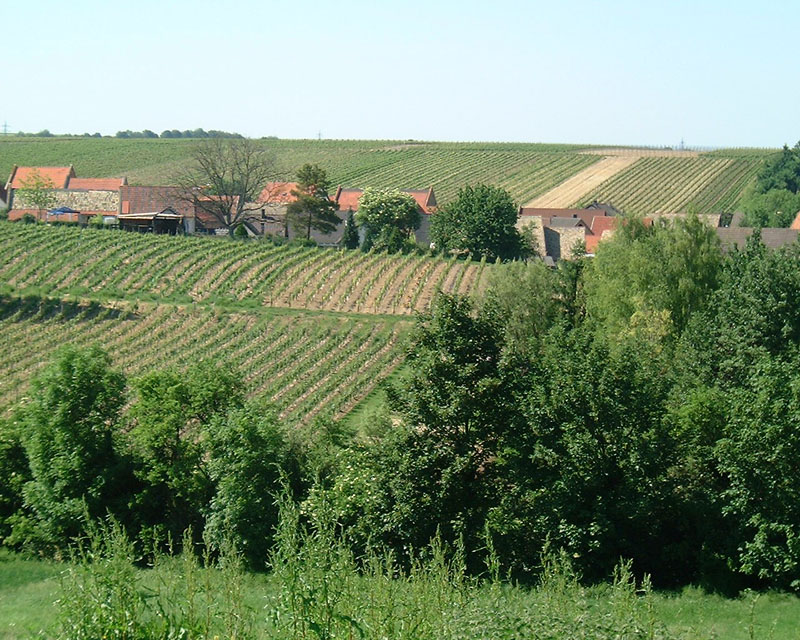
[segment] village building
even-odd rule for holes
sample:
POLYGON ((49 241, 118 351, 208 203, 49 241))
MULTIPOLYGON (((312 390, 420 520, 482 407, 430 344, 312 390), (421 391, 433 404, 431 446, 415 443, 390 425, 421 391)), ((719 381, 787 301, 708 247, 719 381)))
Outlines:
POLYGON ((158 234, 163 234, 176 235, 184 233, 183 225, 184 221, 184 216, 175 211, 172 207, 168 207, 160 211, 145 213, 136 213, 120 214, 118 217, 119 228, 128 231, 147 232, 158 234))
POLYGON ((180 216, 183 233, 192 234, 198 231, 198 227, 205 228, 202 224, 198 225, 193 204, 183 197, 183 192, 179 187, 169 186, 131 186, 127 185, 120 188, 120 220, 128 220, 127 228, 141 228, 133 222, 136 218, 129 216, 145 214, 150 215, 170 210, 174 214, 180 216))
POLYGON ((519 231, 532 237, 535 249, 541 256, 556 260, 573 258, 580 247, 589 255, 594 255, 598 242, 603 238, 612 235, 620 218, 615 209, 597 206, 592 208, 578 209, 537 208, 524 207, 520 208, 517 226, 519 231))
MULTIPOLYGON (((296 238, 297 234, 287 223, 286 206, 297 199, 292 192, 298 190, 297 182, 269 182, 262 192, 260 216, 249 216, 247 228, 255 227, 261 235, 271 235, 281 237, 296 238)), ((312 229, 311 237, 320 247, 340 247, 346 221, 350 213, 358 211, 360 198, 363 194, 363 189, 345 188, 339 186, 330 198, 340 206, 336 214, 341 222, 332 233, 322 233, 312 229)), ((437 205, 433 187, 425 190, 414 190, 404 189, 400 191, 410 195, 415 201, 421 214, 421 225, 415 232, 415 241, 426 248, 430 243, 430 216, 435 212, 437 205)))
POLYGON ((119 210, 120 188, 128 183, 126 178, 78 178, 73 167, 14 167, 3 191, 7 194, 8 220, 21 220, 26 215, 31 215, 40 220, 45 221, 75 222, 85 224, 93 217, 101 216, 105 224, 114 224, 119 210), (51 202, 48 211, 41 211, 26 199, 23 189, 27 181, 36 175, 53 185, 51 202))

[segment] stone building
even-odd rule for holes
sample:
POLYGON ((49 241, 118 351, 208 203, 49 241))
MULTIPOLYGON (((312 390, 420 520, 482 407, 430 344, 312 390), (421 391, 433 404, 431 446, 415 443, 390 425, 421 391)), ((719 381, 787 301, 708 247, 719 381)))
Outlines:
POLYGON ((19 220, 28 213, 43 221, 60 221, 85 223, 94 216, 101 216, 106 224, 115 223, 120 204, 120 188, 128 183, 126 178, 77 178, 73 167, 14 167, 5 188, 8 195, 9 220, 19 220), (40 210, 26 196, 24 188, 33 179, 38 178, 53 186, 47 212, 40 210))

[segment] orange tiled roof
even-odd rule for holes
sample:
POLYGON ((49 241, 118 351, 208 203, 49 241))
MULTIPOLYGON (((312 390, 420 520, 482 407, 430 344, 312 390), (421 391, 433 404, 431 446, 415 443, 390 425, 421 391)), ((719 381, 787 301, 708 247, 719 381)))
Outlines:
POLYGON ((338 187, 333 200, 338 203, 340 211, 346 211, 348 210, 357 211, 359 206, 359 200, 364 191, 360 189, 338 187))
POLYGON ((15 167, 9 180, 9 188, 18 189, 22 188, 22 183, 26 181, 34 172, 38 172, 40 176, 51 181, 56 189, 62 189, 66 188, 71 177, 75 175, 73 167, 15 167))
POLYGON ((296 200, 296 197, 291 192, 297 189, 297 182, 268 182, 264 189, 263 189, 259 198, 259 202, 273 204, 287 204, 296 200))
MULTIPOLYGON (((360 198, 363 193, 363 189, 347 188, 338 187, 334 196, 333 200, 337 202, 341 211, 348 211, 346 210, 358 211, 360 198)), ((400 192, 410 195, 416 202, 423 213, 429 214, 433 212, 437 206, 435 197, 432 187, 425 190, 414 190, 404 189, 400 192)))
POLYGON ((115 191, 126 184, 125 178, 82 178, 72 177, 67 185, 69 189, 97 190, 106 191, 115 191))
POLYGON ((592 220, 591 229, 592 233, 598 237, 602 236, 604 232, 612 231, 616 228, 619 218, 608 216, 595 216, 592 220))
POLYGON ((601 236, 597 235, 586 235, 584 239, 587 254, 595 254, 596 252, 597 246, 601 239, 601 236))

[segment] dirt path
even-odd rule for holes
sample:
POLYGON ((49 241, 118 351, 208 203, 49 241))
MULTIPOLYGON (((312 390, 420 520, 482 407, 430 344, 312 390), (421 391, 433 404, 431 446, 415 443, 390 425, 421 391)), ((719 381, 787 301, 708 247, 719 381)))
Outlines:
POLYGON ((549 191, 531 201, 525 206, 540 208, 567 208, 577 202, 580 198, 617 173, 625 169, 638 160, 639 156, 629 155, 606 157, 569 178, 549 191))

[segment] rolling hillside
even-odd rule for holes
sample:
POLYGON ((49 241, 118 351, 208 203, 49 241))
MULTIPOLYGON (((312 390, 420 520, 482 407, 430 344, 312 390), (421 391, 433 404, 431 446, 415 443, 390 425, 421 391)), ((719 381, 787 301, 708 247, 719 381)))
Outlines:
MULTIPOLYGON (((602 168, 607 158, 624 157, 608 164, 620 170, 598 184, 592 179, 582 187, 556 191, 558 206, 572 206, 598 199, 640 213, 650 209, 664 211, 695 205, 701 214, 718 211, 719 207, 733 208, 769 150, 722 150, 703 154, 642 149, 590 148, 574 145, 491 143, 448 143, 405 141, 265 140, 260 143, 275 153, 276 161, 287 176, 305 162, 318 163, 326 169, 334 184, 352 187, 391 187, 421 189, 433 186, 440 204, 452 199, 463 185, 480 183, 493 184, 507 189, 518 203, 528 203, 538 198, 547 201, 550 193, 595 164, 602 168)), ((9 175, 12 165, 74 165, 79 176, 108 177, 126 175, 132 184, 169 184, 178 166, 185 162, 196 140, 170 139, 60 138, 25 138, 0 138, 0 180, 9 175)))
POLYGON ((427 309, 437 290, 470 294, 482 287, 485 263, 406 255, 402 256, 276 245, 264 241, 233 242, 225 238, 153 236, 109 230, 98 230, 61 226, 29 225, 0 222, 0 282, 20 293, 33 293, 51 296, 89 297, 105 300, 124 299, 157 302, 219 304, 234 308, 272 307, 355 313, 410 315, 427 309))
POLYGON ((318 417, 344 417, 401 364, 405 356, 405 338, 412 325, 411 315, 428 309, 438 290, 473 294, 482 290, 490 266, 479 262, 280 246, 261 241, 234 242, 228 239, 142 235, 118 231, 0 222, 0 371, 0 414, 26 395, 31 378, 62 344, 99 344, 109 351, 115 364, 131 375, 169 366, 186 367, 206 357, 229 364, 242 373, 248 394, 272 401, 288 421, 308 422, 318 417))
POLYGON ((67 342, 81 347, 97 343, 111 354, 114 365, 130 375, 173 366, 183 369, 204 358, 233 366, 242 376, 247 395, 271 400, 288 420, 306 422, 318 417, 341 417, 349 411, 404 360, 403 340, 412 323, 367 317, 331 316, 298 312, 227 312, 205 307, 195 308, 161 304, 143 305, 134 310, 122 311, 114 307, 82 304, 43 303, 33 298, 25 300, 0 295, 0 369, 5 373, 0 380, 0 412, 26 396, 32 376, 45 366, 59 346, 67 342))

